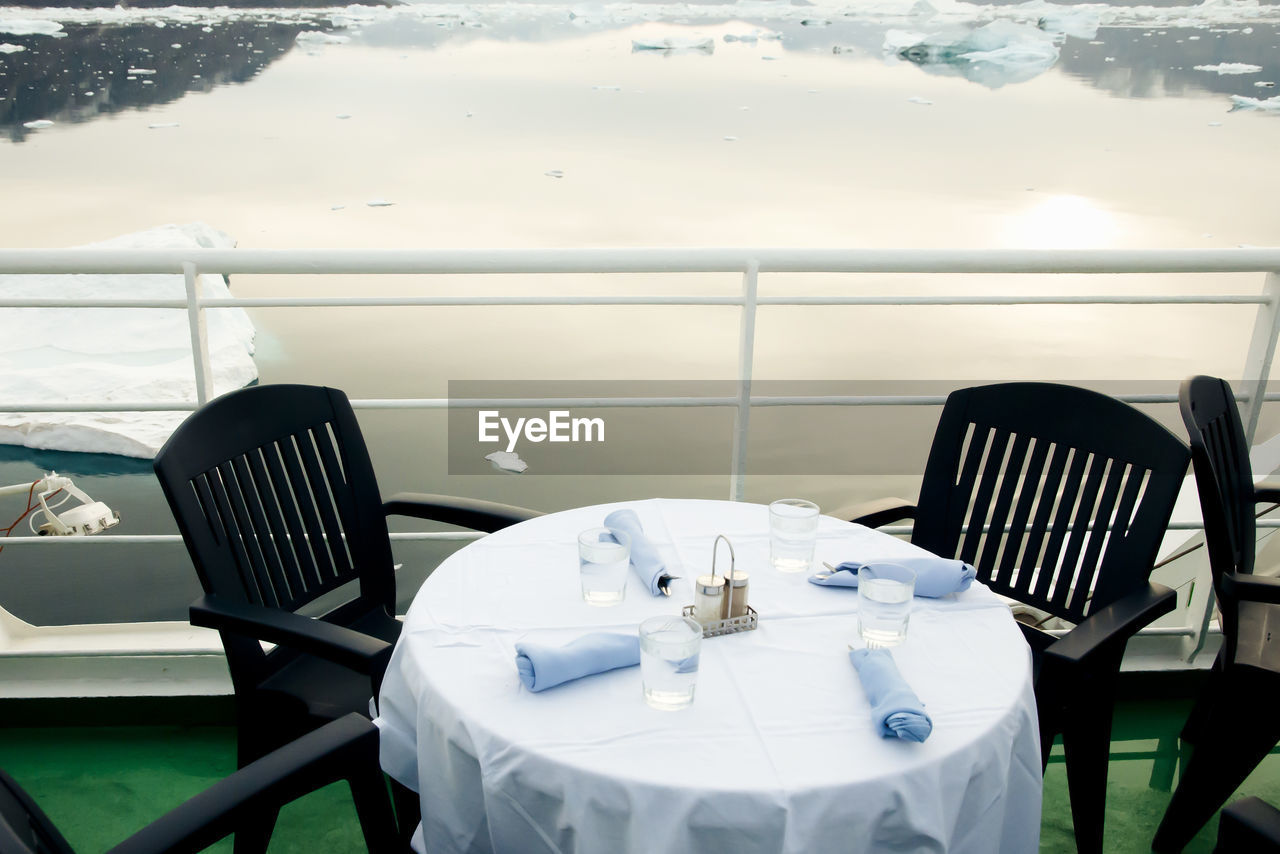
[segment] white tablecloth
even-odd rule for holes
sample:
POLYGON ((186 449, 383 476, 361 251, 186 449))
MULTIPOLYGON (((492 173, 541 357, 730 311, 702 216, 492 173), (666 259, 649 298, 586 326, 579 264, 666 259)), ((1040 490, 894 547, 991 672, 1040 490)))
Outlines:
MULTIPOLYGON (((940 600, 915 599, 907 639, 892 655, 933 719, 933 733, 922 745, 879 736, 871 722, 868 703, 846 651, 856 631, 857 590, 813 586, 804 574, 778 574, 769 564, 767 507, 727 502, 655 499, 566 511, 516 525, 463 548, 432 573, 415 599, 385 677, 380 700, 381 757, 385 771, 420 793, 424 820, 414 847, 431 852, 735 852, 1036 852, 1042 799, 1039 747, 1029 651, 1006 606, 981 585, 940 600), (521 686, 514 663, 516 641, 558 642, 600 629, 632 630, 645 616, 677 612, 692 601, 692 578, 709 571, 712 544, 718 532, 730 537, 739 569, 750 572, 750 603, 761 615, 756 631, 704 640, 694 705, 677 713, 653 710, 643 702, 638 666, 590 676, 535 695, 521 686), (575 535, 621 506, 631 506, 679 581, 671 598, 654 598, 637 581, 619 606, 597 609, 580 600, 575 535)), ((919 553, 917 548, 875 531, 823 516, 816 558, 832 562, 919 553)))

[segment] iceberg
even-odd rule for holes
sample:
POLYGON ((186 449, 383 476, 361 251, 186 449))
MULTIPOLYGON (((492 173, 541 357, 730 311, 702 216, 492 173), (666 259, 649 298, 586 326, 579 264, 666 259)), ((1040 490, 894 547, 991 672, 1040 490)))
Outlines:
MULTIPOLYGON (((173 308, 0 308, 0 399, 10 403, 61 404, 92 401, 151 402, 195 399, 195 380, 187 313, 173 308)), ((37 412, 0 412, 0 443, 40 449, 103 453, 150 459, 187 414, 182 412, 37 412)), ((178 274, 125 275, 119 274, 50 275, 0 274, 0 296, 11 299, 56 297, 86 300, 109 298, 170 299, 185 298, 185 280, 178 274)), ((214 396, 252 383, 259 377, 253 357, 255 329, 241 308, 217 308, 205 310, 214 396)), ((233 248, 235 243, 228 235, 202 223, 163 226, 90 245, 82 248, 118 249, 233 248)), ((222 275, 206 274, 199 277, 200 294, 207 298, 227 297, 231 294, 222 275)))
POLYGON ((1253 98, 1244 96, 1232 95, 1231 100, 1232 105, 1229 112, 1254 110, 1270 112, 1280 112, 1280 96, 1264 99, 1253 98))
POLYGON ((1194 66, 1194 70, 1211 72, 1215 72, 1220 75, 1235 74, 1248 74, 1261 72, 1263 70, 1262 66, 1243 63, 1230 63, 1225 62, 1214 65, 1198 65, 1194 66))
POLYGON ((885 36, 882 49, 931 70, 956 74, 992 88, 1033 78, 1053 66, 1058 60, 1060 34, 1051 34, 1035 26, 1003 20, 996 20, 974 29, 952 28, 929 34, 890 29, 885 36))

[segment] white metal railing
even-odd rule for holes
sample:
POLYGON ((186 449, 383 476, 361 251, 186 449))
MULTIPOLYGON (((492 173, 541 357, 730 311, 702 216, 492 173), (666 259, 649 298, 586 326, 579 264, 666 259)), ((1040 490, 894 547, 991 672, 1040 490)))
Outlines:
MULTIPOLYGON (((1264 394, 1280 329, 1280 248, 1208 250, 924 250, 734 249, 262 250, 195 249, 189 250, 0 250, 0 274, 175 274, 184 276, 186 299, 100 299, 0 298, 0 308, 84 307, 167 308, 188 312, 197 400, 160 401, 0 402, 1 412, 132 411, 185 411, 206 402, 212 387, 204 311, 209 308, 464 306, 736 306, 741 309, 736 395, 715 397, 562 399, 461 401, 438 398, 352 400, 356 409, 442 408, 473 405, 602 406, 712 406, 735 408, 734 440, 730 465, 730 498, 743 498, 751 408, 758 406, 823 405, 850 406, 940 405, 945 398, 937 395, 772 396, 752 395, 756 316, 763 306, 1257 305, 1247 358, 1238 380, 1246 430, 1252 439, 1262 402, 1280 397, 1264 394), (743 285, 737 295, 551 295, 201 298, 197 277, 203 274, 509 274, 738 273, 743 285), (863 296, 758 293, 760 276, 781 273, 982 274, 1130 274, 1259 273, 1265 277, 1257 293, 1217 294, 1078 294, 863 296)), ((175 542, 173 535, 111 535, 87 540, 94 544, 175 542)), ((436 533, 396 534, 397 539, 469 539, 476 535, 436 533)), ((1177 395, 1118 395, 1134 403, 1171 402, 1177 395)), ((1198 632, 1194 621, 1187 627, 1164 627, 1149 634, 1198 632)), ((36 542, 70 544, 68 538, 21 538, 6 543, 36 542)), ((1175 530, 1195 530, 1196 523, 1179 523, 1175 530)))

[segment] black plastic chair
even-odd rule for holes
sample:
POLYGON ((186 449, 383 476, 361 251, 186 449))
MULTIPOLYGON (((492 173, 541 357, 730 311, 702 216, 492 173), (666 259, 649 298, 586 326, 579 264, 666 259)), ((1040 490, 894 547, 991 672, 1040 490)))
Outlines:
POLYGON ((1254 484, 1248 446, 1231 386, 1222 379, 1198 375, 1183 382, 1180 392, 1181 412, 1189 434, 1205 532, 1205 541, 1221 617, 1222 645, 1210 675, 1182 731, 1182 739, 1193 748, 1156 835, 1153 849, 1170 852, 1181 850, 1280 739, 1280 720, 1267 700, 1280 694, 1280 608, 1280 579, 1254 576, 1257 504, 1280 501, 1280 484, 1254 484))
POLYGON ((1077 625, 1061 638, 1020 622, 1033 654, 1043 764, 1047 764, 1055 735, 1062 733, 1077 846, 1080 851, 1101 852, 1112 713, 1120 664, 1127 642, 1139 629, 1176 607, 1174 591, 1148 581, 1188 463, 1188 449, 1174 434, 1138 410, 1105 395, 1076 387, 1044 383, 1006 383, 957 390, 948 396, 930 450, 918 502, 889 499, 862 506, 851 521, 874 527, 907 518, 915 519, 910 541, 936 554, 969 562, 991 590, 1077 625))
POLYGON ((1224 809, 1221 816, 1214 854, 1280 854, 1280 811, 1255 796, 1241 800, 1224 809))
POLYGON ((206 594, 190 607, 191 623, 220 630, 236 695, 239 764, 243 766, 305 732, 352 711, 368 713, 402 625, 395 617, 396 581, 386 516, 405 515, 491 532, 541 514, 489 501, 405 493, 382 502, 367 449, 347 396, 337 389, 298 385, 266 385, 233 391, 210 402, 185 420, 157 454, 154 467, 206 594))
MULTIPOLYGON (((395 818, 378 761, 378 732, 371 722, 353 713, 333 722, 257 760, 153 822, 110 850, 110 854, 156 854, 200 851, 239 828, 273 819, 280 807, 308 793, 343 779, 349 783, 366 845, 371 854, 404 850, 396 838, 395 818)), ((0 854, 72 854, 72 848, 42 810, 9 775, 0 770, 0 854)))

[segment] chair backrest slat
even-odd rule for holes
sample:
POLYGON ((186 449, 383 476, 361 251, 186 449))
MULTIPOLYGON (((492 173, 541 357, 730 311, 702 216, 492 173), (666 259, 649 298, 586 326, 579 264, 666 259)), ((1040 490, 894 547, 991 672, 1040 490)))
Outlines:
POLYGON ((290 436, 281 441, 283 460, 301 517, 306 530, 307 550, 312 559, 309 565, 304 567, 303 579, 306 590, 323 589, 324 585, 338 574, 328 547, 324 524, 320 518, 317 501, 304 467, 297 437, 290 436))
MULTIPOLYGON (((1027 550, 1040 548, 1044 530, 1027 524, 1038 501, 1039 490, 1033 487, 1043 482, 1045 466, 1051 443, 1036 439, 1027 439, 1033 445, 1028 462, 1023 472, 1023 486, 1018 492, 1014 514, 1009 526, 1012 534, 993 576, 997 584, 1012 585, 1016 583, 1019 567, 1027 550)), ((1011 481, 1010 488, 1016 481, 1011 481)))
POLYGON ((1002 534, 1009 519, 1009 514, 1026 461, 1030 438, 1024 434, 1013 436, 1013 442, 1005 461, 1003 473, 999 475, 999 485, 995 504, 986 524, 991 534, 986 537, 980 560, 985 565, 996 567, 1001 563, 1001 556, 1006 552, 1016 552, 1021 544, 1022 532, 1013 528, 1009 537, 1002 534))
POLYGON ((274 442, 263 448, 264 479, 271 484, 276 500, 275 508, 280 517, 290 546, 288 550, 289 558, 285 563, 285 572, 290 588, 298 595, 303 595, 311 587, 305 579, 319 579, 314 554, 305 530, 300 507, 289 477, 284 469, 280 442, 274 442))
POLYGON ((337 581, 342 582, 350 578, 352 571, 352 563, 347 552, 339 510, 335 506, 335 497, 331 487, 345 487, 345 483, 331 481, 332 472, 322 465, 317 448, 319 441, 327 440, 327 432, 318 437, 313 429, 298 438, 297 446, 310 489, 311 496, 323 526, 324 542, 331 560, 330 564, 332 575, 328 578, 322 577, 322 581, 329 582, 337 581))
POLYGON ((922 486, 913 541, 937 553, 971 562, 991 589, 1074 622, 1146 581, 1187 465, 1187 448, 1167 429, 1127 404, 1088 390, 1046 383, 1009 383, 954 391, 944 408, 922 486))
POLYGON ((262 493, 264 484, 257 478, 252 470, 251 458, 259 452, 255 449, 246 454, 237 457, 231 462, 240 487, 241 499, 247 510, 253 533, 252 542, 256 548, 260 559, 255 565, 259 587, 271 591, 272 606, 292 609, 293 596, 285 580, 280 550, 283 543, 282 531, 275 529, 268 520, 266 509, 267 504, 262 493))

